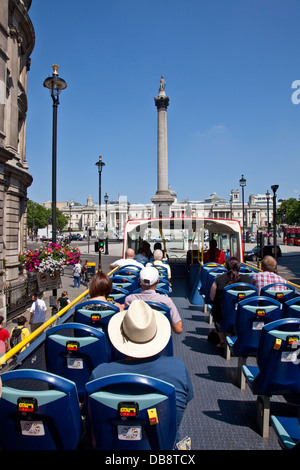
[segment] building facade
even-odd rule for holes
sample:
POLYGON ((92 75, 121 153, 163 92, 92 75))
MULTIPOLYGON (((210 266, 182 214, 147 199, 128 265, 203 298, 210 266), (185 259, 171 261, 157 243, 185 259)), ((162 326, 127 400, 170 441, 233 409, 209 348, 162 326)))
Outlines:
MULTIPOLYGON (((28 171, 28 165, 26 159, 26 129, 27 103, 27 73, 30 67, 30 56, 33 50, 35 42, 35 36, 34 29, 28 14, 31 4, 31 0, 1 0, 0 5, 0 315, 6 317, 7 289, 14 284, 20 286, 24 280, 19 268, 19 254, 25 251, 27 233, 26 226, 27 188, 32 184, 32 178, 28 171)), ((24 295, 21 287, 13 292, 15 299, 10 299, 16 306, 19 301, 18 296, 24 295)))
MULTIPOLYGON (((202 201, 192 201, 188 200, 178 201, 175 191, 169 186, 170 194, 174 201, 170 207, 170 213, 171 217, 203 217, 233 219, 238 220, 242 227, 243 215, 243 206, 240 200, 240 194, 239 190, 232 190, 228 201, 214 193, 202 201)), ((152 218, 156 217, 156 205, 152 203, 147 204, 129 203, 126 196, 121 196, 118 201, 108 201, 107 206, 105 203, 101 204, 101 220, 107 223, 108 232, 112 235, 122 238, 127 219, 135 219, 152 218)), ((99 203, 94 203, 91 196, 89 195, 86 206, 72 201, 58 204, 63 213, 69 220, 68 226, 64 229, 76 233, 87 233, 90 228, 94 232, 96 222, 99 220, 99 203)), ((248 200, 244 203, 245 221, 245 228, 251 233, 255 235, 257 230, 267 230, 268 222, 272 223, 273 217, 273 211, 272 198, 268 203, 265 195, 255 195, 251 194, 248 200)), ((45 206, 51 207, 51 203, 44 203, 45 206)))

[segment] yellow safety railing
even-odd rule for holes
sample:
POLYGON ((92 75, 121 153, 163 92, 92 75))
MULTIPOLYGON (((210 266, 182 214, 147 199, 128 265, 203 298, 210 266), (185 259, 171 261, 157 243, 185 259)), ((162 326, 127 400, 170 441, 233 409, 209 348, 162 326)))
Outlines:
MULTIPOLYGON (((89 293, 89 289, 87 289, 74 300, 69 304, 54 315, 48 320, 44 322, 41 326, 14 347, 8 351, 0 357, 0 366, 4 364, 29 343, 42 333, 44 332, 44 330, 54 323, 56 320, 62 316, 70 309, 79 302, 82 298, 86 297, 89 293)), ((108 273, 108 277, 120 268, 118 266, 108 273)))

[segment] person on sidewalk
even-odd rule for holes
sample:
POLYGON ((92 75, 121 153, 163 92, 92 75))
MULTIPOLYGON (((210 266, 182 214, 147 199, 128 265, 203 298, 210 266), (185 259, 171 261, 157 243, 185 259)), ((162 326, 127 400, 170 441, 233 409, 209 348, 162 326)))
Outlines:
POLYGON ((31 327, 31 332, 35 331, 38 328, 45 322, 45 316, 47 311, 47 307, 46 306, 45 301, 39 298, 37 293, 32 294, 32 301, 33 301, 32 305, 30 309, 30 318, 29 322, 31 327))

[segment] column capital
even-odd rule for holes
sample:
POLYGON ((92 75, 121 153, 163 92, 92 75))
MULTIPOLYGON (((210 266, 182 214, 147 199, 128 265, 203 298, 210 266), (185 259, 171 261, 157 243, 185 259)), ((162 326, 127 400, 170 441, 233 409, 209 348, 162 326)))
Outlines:
POLYGON ((155 104, 158 110, 163 109, 167 109, 167 108, 169 104, 169 97, 165 96, 159 96, 154 98, 155 104))

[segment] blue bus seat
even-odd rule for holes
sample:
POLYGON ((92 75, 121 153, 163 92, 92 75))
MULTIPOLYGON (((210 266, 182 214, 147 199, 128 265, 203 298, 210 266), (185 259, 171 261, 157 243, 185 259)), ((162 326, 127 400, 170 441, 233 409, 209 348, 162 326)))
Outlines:
POLYGON ((274 298, 280 302, 283 303, 295 297, 295 287, 286 283, 273 283, 262 287, 260 293, 261 295, 274 298))
POLYGON ((300 341, 300 319, 292 319, 288 318, 271 322, 263 327, 261 334, 256 358, 257 362, 257 366, 250 366, 242 365, 243 373, 250 388, 253 394, 258 396, 258 406, 260 410, 261 421, 258 423, 262 437, 267 437, 269 432, 270 404, 270 397, 273 395, 284 395, 300 393, 300 368, 299 363, 300 341))
POLYGON ((162 278, 164 278, 168 280, 168 271, 167 267, 161 266, 162 265, 153 264, 152 266, 156 268, 157 269, 159 273, 159 277, 162 278))
MULTIPOLYGON (((260 337, 263 326, 273 321, 281 319, 283 315, 283 311, 282 304, 274 299, 261 296, 254 296, 242 301, 238 303, 235 326, 235 336, 231 337, 227 336, 226 339, 227 346, 226 357, 228 360, 231 354, 239 358, 238 365, 238 371, 242 372, 242 365, 246 364, 247 357, 252 356, 256 356, 260 337)), ((245 388, 244 374, 239 375, 241 389, 245 388)))
POLYGON ((84 389, 85 385, 90 379, 91 374, 95 367, 101 363, 108 362, 109 350, 106 337, 104 333, 98 329, 79 323, 66 323, 51 328, 46 331, 45 347, 45 351, 47 371, 66 378, 75 382, 80 400, 83 401, 84 397, 84 389), (79 337, 77 333, 81 333, 79 337))
POLYGON ((113 301, 122 304, 125 302, 125 298, 129 295, 129 291, 120 287, 114 286, 113 284, 112 291, 107 298, 107 300, 108 302, 113 301))
POLYGON ((235 324, 236 320, 236 315, 238 303, 243 300, 257 295, 257 288, 251 284, 239 282, 240 283, 231 284, 225 287, 223 291, 222 298, 222 320, 219 324, 220 330, 229 334, 234 333, 235 324))
POLYGON ((213 263, 211 262, 209 263, 203 264, 200 269, 200 286, 199 290, 201 295, 205 295, 206 293, 206 277, 210 269, 223 268, 226 272, 226 268, 223 266, 217 263, 213 263))
POLYGON ((81 432, 81 422, 79 402, 75 383, 59 376, 43 371, 31 369, 20 369, 1 374, 3 387, 0 402, 0 445, 3 450, 75 450, 80 442, 81 432), (22 388, 26 381, 26 390, 22 388))
POLYGON ((130 278, 131 277, 115 275, 111 277, 111 279, 113 284, 113 288, 114 286, 119 287, 125 289, 130 293, 132 293, 135 289, 137 285, 136 281, 130 278))
POLYGON ((177 430, 176 421, 176 399, 174 386, 163 381, 146 376, 135 374, 115 374, 91 381, 86 386, 86 399, 85 403, 87 411, 86 419, 87 423, 87 431, 94 449, 105 450, 173 450, 176 437, 177 430))
POLYGON ((283 312, 285 318, 300 318, 300 297, 295 297, 289 300, 288 300, 284 303, 283 312))
POLYGON ((277 416, 271 415, 271 424, 277 436, 280 445, 282 449, 287 450, 294 449, 296 445, 299 448, 300 438, 300 432, 299 417, 289 417, 277 416))
POLYGON ((226 269, 221 267, 222 268, 217 268, 209 270, 207 272, 204 291, 205 291, 204 295, 204 299, 205 303, 211 305, 212 301, 210 297, 211 288, 216 278, 217 277, 227 271, 226 269))
POLYGON ((110 318, 116 313, 119 312, 119 307, 110 302, 107 302, 99 300, 90 300, 81 303, 75 306, 74 322, 83 324, 97 328, 101 329, 106 335, 108 351, 108 360, 115 360, 119 358, 119 354, 112 345, 110 341, 107 333, 107 329, 110 318))

